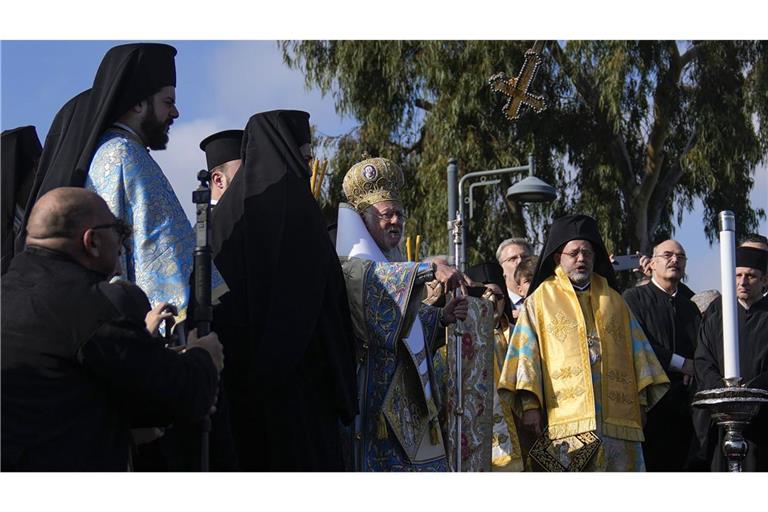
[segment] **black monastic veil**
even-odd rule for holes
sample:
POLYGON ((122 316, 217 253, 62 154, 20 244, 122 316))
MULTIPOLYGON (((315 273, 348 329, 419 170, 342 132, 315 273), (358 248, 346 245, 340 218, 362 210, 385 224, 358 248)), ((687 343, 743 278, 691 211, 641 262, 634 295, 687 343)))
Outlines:
POLYGON ((343 275, 320 209, 310 191, 308 165, 299 148, 310 141, 309 116, 306 112, 279 110, 253 115, 246 126, 242 150, 243 163, 213 212, 212 239, 214 261, 230 289, 215 313, 214 326, 225 346, 227 386, 232 405, 232 421, 241 467, 246 470, 342 470, 337 422, 350 423, 356 412, 354 357, 350 318, 343 275))
POLYGON ((23 249, 27 218, 36 199, 55 188, 66 186, 84 186, 91 161, 100 137, 114 122, 134 105, 154 94, 163 87, 177 85, 174 60, 177 51, 172 46, 153 43, 123 44, 112 48, 105 55, 98 69, 92 87, 71 98, 57 113, 48 131, 29 203, 17 244, 17 253, 23 249))
POLYGON ((554 274, 555 270, 554 254, 565 244, 573 240, 586 240, 591 242, 595 253, 593 271, 607 279, 609 286, 618 292, 618 286, 612 265, 595 220, 588 216, 581 214, 570 214, 557 219, 551 225, 540 257, 537 266, 534 278, 528 290, 528 296, 532 295, 536 288, 545 280, 554 274))
POLYGON ((0 190, 2 197, 0 204, 2 211, 2 273, 5 273, 14 255, 14 225, 17 214, 17 207, 23 211, 28 201, 34 179, 36 165, 42 151, 41 145, 34 125, 2 131, 0 147, 2 184, 0 190))

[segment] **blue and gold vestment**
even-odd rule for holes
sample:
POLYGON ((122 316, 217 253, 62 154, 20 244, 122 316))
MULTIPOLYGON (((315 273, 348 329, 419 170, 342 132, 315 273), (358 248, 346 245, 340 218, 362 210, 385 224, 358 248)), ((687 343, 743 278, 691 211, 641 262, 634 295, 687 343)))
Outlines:
MULTIPOLYGON (((100 195, 106 202, 113 214, 133 226, 133 236, 128 239, 121 260, 123 278, 135 283, 146 293, 153 307, 164 301, 174 304, 178 309, 177 321, 184 321, 189 300, 189 281, 193 268, 193 253, 196 242, 194 232, 168 180, 145 146, 136 140, 130 133, 117 129, 109 129, 100 139, 92 160, 85 186, 100 195)), ((224 282, 217 270, 212 268, 213 289, 221 287, 224 282)))

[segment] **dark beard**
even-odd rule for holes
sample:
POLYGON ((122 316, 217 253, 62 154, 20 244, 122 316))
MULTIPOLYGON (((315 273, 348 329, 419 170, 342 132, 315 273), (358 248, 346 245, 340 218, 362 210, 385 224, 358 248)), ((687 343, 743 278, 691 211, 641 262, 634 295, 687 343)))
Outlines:
POLYGON ((144 142, 151 150, 162 150, 166 149, 169 138, 166 132, 167 123, 160 122, 157 118, 151 98, 148 102, 148 109, 147 116, 140 122, 140 128, 145 139, 144 142))

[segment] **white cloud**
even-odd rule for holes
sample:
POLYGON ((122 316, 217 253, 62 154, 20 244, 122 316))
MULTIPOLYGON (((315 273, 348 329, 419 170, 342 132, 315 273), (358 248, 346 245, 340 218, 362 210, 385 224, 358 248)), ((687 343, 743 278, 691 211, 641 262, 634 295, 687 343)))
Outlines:
POLYGON ((258 112, 279 109, 289 109, 304 110, 311 114, 310 122, 325 134, 339 134, 351 128, 352 122, 341 119, 335 112, 333 99, 329 96, 324 97, 316 90, 305 89, 303 74, 299 71, 288 68, 282 61, 281 53, 275 41, 252 41, 250 42, 234 42, 221 46, 214 52, 209 71, 210 76, 216 77, 215 88, 212 97, 218 115, 229 120, 239 121, 243 127, 250 116, 258 112))
POLYGON ((199 183, 196 178, 198 170, 206 168, 205 154, 199 147, 199 142, 209 135, 218 131, 231 128, 222 121, 209 119, 202 119, 187 123, 175 122, 171 129, 168 149, 161 151, 153 151, 152 156, 158 163, 170 182, 185 212, 193 224, 195 219, 195 207, 192 201, 192 193, 197 187, 199 183))

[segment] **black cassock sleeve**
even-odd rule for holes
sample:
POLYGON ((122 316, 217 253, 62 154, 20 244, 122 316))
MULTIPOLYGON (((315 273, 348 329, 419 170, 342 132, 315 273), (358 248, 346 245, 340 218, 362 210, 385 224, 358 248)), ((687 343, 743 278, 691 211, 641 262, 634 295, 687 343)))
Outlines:
POLYGON ((175 422, 192 422, 202 419, 208 412, 215 397, 218 376, 210 355, 203 348, 192 348, 181 354, 169 350, 133 322, 119 320, 103 324, 80 349, 78 358, 86 369, 101 382, 107 392, 122 400, 121 406, 131 427, 163 426, 175 422))
MULTIPOLYGON (((670 349, 660 343, 660 338, 661 334, 651 319, 655 315, 664 314, 666 313, 655 310, 643 288, 637 287, 626 290, 623 294, 623 298, 639 323, 665 372, 669 373, 669 368, 673 353, 670 349)), ((644 286, 654 286, 651 284, 644 286)))
POLYGON ((723 387, 722 376, 720 369, 720 352, 718 349, 722 343, 722 337, 721 316, 714 314, 709 314, 702 323, 699 331, 698 342, 696 350, 694 363, 695 367, 695 375, 699 390, 719 388, 723 387))

